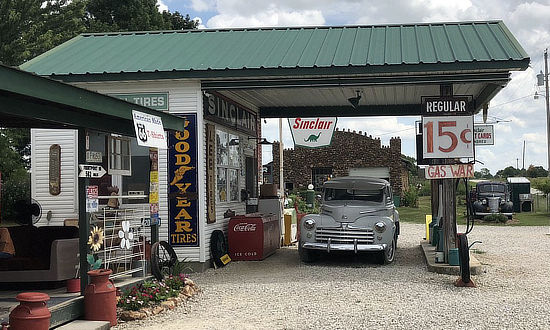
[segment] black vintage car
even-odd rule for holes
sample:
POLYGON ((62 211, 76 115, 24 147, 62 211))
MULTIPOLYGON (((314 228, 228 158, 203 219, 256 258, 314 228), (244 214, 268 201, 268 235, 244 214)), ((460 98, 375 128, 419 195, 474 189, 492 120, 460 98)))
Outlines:
POLYGON ((476 218, 481 218, 487 215, 498 213, 502 214, 511 219, 513 214, 513 204, 510 198, 510 192, 507 184, 502 182, 478 182, 475 189, 472 192, 471 197, 472 209, 476 218))

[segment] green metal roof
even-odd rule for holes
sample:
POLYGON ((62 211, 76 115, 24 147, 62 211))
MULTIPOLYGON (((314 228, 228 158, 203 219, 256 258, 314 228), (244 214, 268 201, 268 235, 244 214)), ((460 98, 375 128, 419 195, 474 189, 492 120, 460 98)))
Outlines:
POLYGON ((135 136, 132 114, 132 109, 161 117, 165 129, 178 130, 184 130, 184 119, 175 116, 84 89, 2 65, 0 65, 0 117, 0 127, 61 128, 86 128, 131 136, 135 136))
POLYGON ((240 72, 253 70, 255 75, 272 70, 288 73, 306 69, 315 69, 317 73, 335 73, 348 69, 358 69, 354 73, 391 72, 389 68, 407 66, 406 70, 439 71, 447 67, 464 70, 477 69, 523 70, 528 67, 529 57, 502 21, 364 26, 234 29, 83 34, 23 64, 20 68, 42 75, 69 75, 147 73, 173 77, 176 72, 182 77, 210 77, 236 74, 240 72))

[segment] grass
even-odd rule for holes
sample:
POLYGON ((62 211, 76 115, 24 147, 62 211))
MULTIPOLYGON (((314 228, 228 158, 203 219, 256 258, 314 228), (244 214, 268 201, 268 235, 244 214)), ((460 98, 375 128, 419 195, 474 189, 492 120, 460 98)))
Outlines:
MULTIPOLYGON (((550 226, 550 214, 546 209, 546 199, 543 197, 539 197, 535 202, 535 212, 527 212, 515 213, 512 220, 505 224, 497 223, 484 222, 480 220, 475 220, 475 225, 509 226, 550 226)), ((398 207, 401 222, 425 224, 425 214, 431 214, 430 196, 420 196, 418 200, 418 207, 398 207)), ((459 202, 457 205, 457 223, 461 225, 466 225, 466 208, 463 202, 459 202)))

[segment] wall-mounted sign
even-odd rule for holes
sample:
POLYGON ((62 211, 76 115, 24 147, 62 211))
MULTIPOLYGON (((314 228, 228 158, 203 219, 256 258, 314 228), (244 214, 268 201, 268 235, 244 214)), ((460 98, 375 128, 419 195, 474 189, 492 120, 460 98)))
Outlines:
POLYGON ((79 164, 79 177, 90 178, 99 178, 103 177, 106 173, 105 169, 100 165, 79 164))
POLYGON ((197 119, 196 114, 184 114, 185 122, 184 131, 171 133, 169 135, 168 175, 168 179, 169 233, 168 242, 174 246, 199 246, 198 191, 197 166, 198 162, 197 155, 197 119))
POLYGON ((474 126, 473 121, 473 116, 457 116, 455 117, 422 117, 423 154, 423 158, 437 158, 441 159, 456 158, 474 158, 473 130, 474 126))
POLYGON ((151 108, 151 109, 163 111, 167 111, 169 107, 168 104, 168 93, 133 93, 129 94, 107 94, 109 95, 126 101, 132 103, 151 108))
POLYGON ((102 163, 102 156, 103 156, 102 152, 92 151, 86 151, 86 162, 89 163, 102 163))
POLYGON ((425 170, 425 175, 426 179, 442 179, 465 178, 469 178, 474 177, 474 168, 473 164, 457 164, 453 165, 432 165, 428 166, 425 170))
POLYGON ((203 105, 204 117, 209 120, 228 126, 229 126, 254 136, 256 136, 257 126, 257 117, 256 113, 230 100, 215 94, 208 94, 208 96, 203 94, 203 105))
POLYGON ((475 125, 474 128, 474 143, 476 146, 481 145, 494 145, 494 129, 493 125, 475 125))
POLYGON ((96 184, 92 186, 86 186, 86 212, 97 212, 99 208, 98 196, 99 188, 96 184))
POLYGON ((206 155, 206 163, 207 197, 207 223, 214 223, 216 220, 216 210, 215 206, 216 200, 216 178, 215 174, 216 166, 216 137, 215 126, 212 124, 206 124, 206 146, 207 150, 206 155))
POLYGON ((159 206, 159 185, 158 162, 158 148, 149 148, 150 168, 150 182, 149 195, 150 217, 151 221, 150 221, 149 225, 160 225, 159 206))
POLYGON ((49 193, 52 195, 60 195, 61 171, 61 149, 58 144, 50 145, 49 154, 49 193))
POLYGON ((452 97, 421 97, 422 104, 421 111, 422 116, 448 116, 461 115, 461 116, 473 114, 473 109, 472 105, 467 96, 456 96, 452 97))
POLYGON ((153 147, 164 149, 167 149, 167 145, 164 132, 162 121, 160 117, 144 113, 138 111, 132 110, 133 121, 135 129, 138 145, 142 146, 153 147))
POLYGON ((288 121, 295 145, 298 146, 313 148, 321 147, 330 145, 337 121, 337 117, 321 117, 303 118, 297 117, 299 118, 289 118, 288 121))

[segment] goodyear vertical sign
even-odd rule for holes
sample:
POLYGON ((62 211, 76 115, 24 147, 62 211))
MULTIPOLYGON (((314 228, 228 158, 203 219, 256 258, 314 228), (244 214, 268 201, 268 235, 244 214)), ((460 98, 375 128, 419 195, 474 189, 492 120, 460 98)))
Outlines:
POLYGON ((197 121, 196 114, 181 115, 185 118, 185 127, 183 132, 171 132, 169 138, 169 179, 168 193, 169 199, 169 241, 172 246, 199 246, 198 209, 197 159, 197 121))

